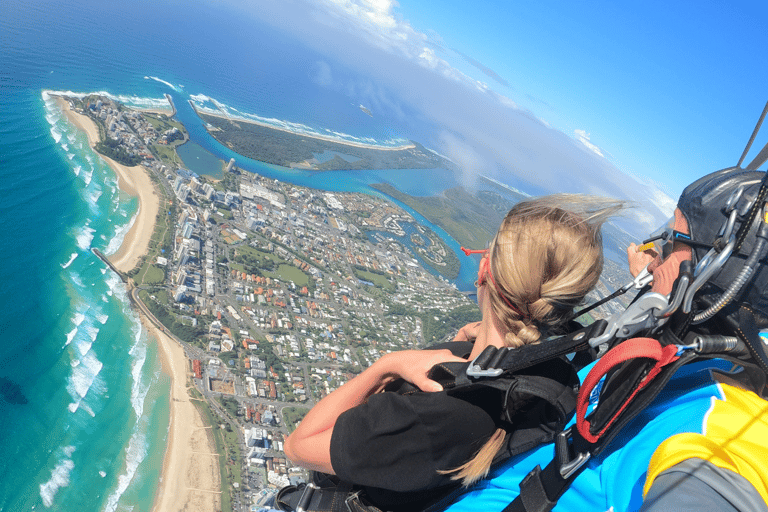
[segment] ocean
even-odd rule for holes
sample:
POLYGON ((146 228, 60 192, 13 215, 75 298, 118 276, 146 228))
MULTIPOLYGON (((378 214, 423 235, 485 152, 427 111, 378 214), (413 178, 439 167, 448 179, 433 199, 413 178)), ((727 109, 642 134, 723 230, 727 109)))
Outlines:
MULTIPOLYGON (((118 248, 137 211, 136 200, 118 190, 114 173, 89 149, 85 137, 69 124, 46 91, 102 92, 130 105, 148 107, 163 105, 165 92, 171 95, 194 143, 223 161, 235 156, 241 167, 271 177, 321 189, 374 193, 369 185, 383 180, 412 195, 432 195, 458 183, 449 171, 368 171, 317 173, 285 169, 241 158, 209 136, 187 101, 210 107, 214 100, 234 114, 256 118, 295 129, 390 145, 412 138, 429 146, 430 127, 409 118, 409 111, 390 118, 363 114, 359 99, 348 91, 325 89, 313 78, 325 58, 299 45, 271 27, 244 19, 221 4, 174 1, 117 3, 80 0, 5 1, 0 3, 0 251, 0 415, 0 511, 150 511, 158 482, 168 427, 168 378, 161 372, 156 345, 146 334, 129 305, 123 285, 89 250, 96 247, 109 255, 118 248)), ((464 264, 457 286, 470 287, 476 269, 464 264)), ((438 232, 458 252, 458 245, 443 231, 416 216, 438 232)), ((354 73, 335 66, 336 73, 354 73)))

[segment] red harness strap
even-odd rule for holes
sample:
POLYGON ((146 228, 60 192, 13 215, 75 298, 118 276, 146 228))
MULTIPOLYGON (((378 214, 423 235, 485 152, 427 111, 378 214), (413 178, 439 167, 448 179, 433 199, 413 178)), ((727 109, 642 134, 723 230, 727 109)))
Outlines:
POLYGON ((585 440, 591 443, 596 443, 600 438, 619 417, 638 392, 651 382, 664 366, 678 359, 677 351, 678 347, 674 345, 668 345, 664 347, 656 340, 652 338, 635 338, 622 343, 608 352, 599 360, 586 377, 578 396, 576 410, 578 431, 585 440), (627 361, 639 358, 649 359, 655 361, 654 365, 613 416, 596 435, 590 432, 591 423, 585 418, 589 403, 589 398, 594 388, 609 371, 627 361))

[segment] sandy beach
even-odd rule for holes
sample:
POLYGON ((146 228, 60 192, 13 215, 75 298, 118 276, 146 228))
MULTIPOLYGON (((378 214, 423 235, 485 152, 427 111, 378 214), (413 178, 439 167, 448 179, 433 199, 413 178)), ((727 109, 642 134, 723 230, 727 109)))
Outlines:
MULTIPOLYGON (((163 369, 171 378, 170 407, 170 421, 167 445, 161 478, 153 508, 153 512, 207 512, 220 509, 221 504, 218 456, 210 427, 206 427, 188 392, 189 362, 181 346, 166 334, 158 329, 148 318, 139 313, 143 325, 158 343, 163 369)), ((122 165, 107 157, 101 156, 117 174, 120 188, 126 192, 139 198, 139 209, 132 226, 126 235, 119 250, 108 258, 122 273, 131 270, 147 252, 159 207, 159 196, 147 170, 143 166, 129 167, 122 165)), ((69 120, 77 127, 86 133, 92 148, 99 140, 98 126, 89 118, 72 110, 65 98, 57 98, 58 103, 69 120)))
POLYGON ((164 367, 171 376, 170 419, 168 438, 168 447, 164 459, 161 480, 153 508, 153 512, 207 512, 219 510, 221 506, 218 455, 215 451, 215 444, 210 426, 206 426, 192 399, 188 393, 187 378, 189 371, 189 363, 181 346, 146 320, 145 325, 153 336, 157 338, 164 367))
MULTIPOLYGON (((158 194, 147 170, 142 166, 128 167, 102 155, 100 156, 113 169, 118 177, 118 184, 121 189, 131 195, 139 197, 139 207, 132 226, 126 234, 119 250, 114 254, 109 256, 110 261, 122 272, 126 272, 132 269, 138 264, 141 257, 147 253, 160 203, 158 194)), ((93 148, 99 140, 99 133, 97 125, 88 116, 76 112, 69 107, 68 101, 58 97, 57 101, 67 117, 73 124, 87 134, 89 143, 93 148)))

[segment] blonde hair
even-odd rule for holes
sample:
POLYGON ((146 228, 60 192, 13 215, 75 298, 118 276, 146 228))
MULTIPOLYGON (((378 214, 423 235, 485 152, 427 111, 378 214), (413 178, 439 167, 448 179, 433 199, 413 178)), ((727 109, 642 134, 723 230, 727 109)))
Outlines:
MULTIPOLYGON (((600 197, 572 194, 557 194, 520 202, 508 212, 488 249, 490 274, 485 281, 487 296, 501 332, 505 334, 504 344, 514 347, 539 342, 543 333, 553 334, 566 325, 571 318, 574 309, 595 286, 602 271, 603 261, 601 228, 604 222, 624 208, 625 202, 600 197)), ((455 469, 440 472, 444 474, 453 473, 452 480, 462 480, 463 485, 468 486, 487 475, 494 457, 504 444, 506 433, 504 429, 499 428, 471 460, 455 469)))

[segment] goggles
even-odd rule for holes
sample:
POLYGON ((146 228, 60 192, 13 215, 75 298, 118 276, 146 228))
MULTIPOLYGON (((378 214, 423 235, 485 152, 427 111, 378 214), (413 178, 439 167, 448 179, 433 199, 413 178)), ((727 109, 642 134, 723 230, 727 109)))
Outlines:
POLYGON ((661 256, 662 260, 664 260, 671 255, 674 249, 674 243, 679 242, 692 247, 701 247, 711 249, 714 245, 707 243, 693 240, 690 235, 674 229, 675 221, 674 215, 660 228, 652 233, 650 237, 643 241, 641 245, 637 247, 637 252, 642 252, 651 249, 661 256))

